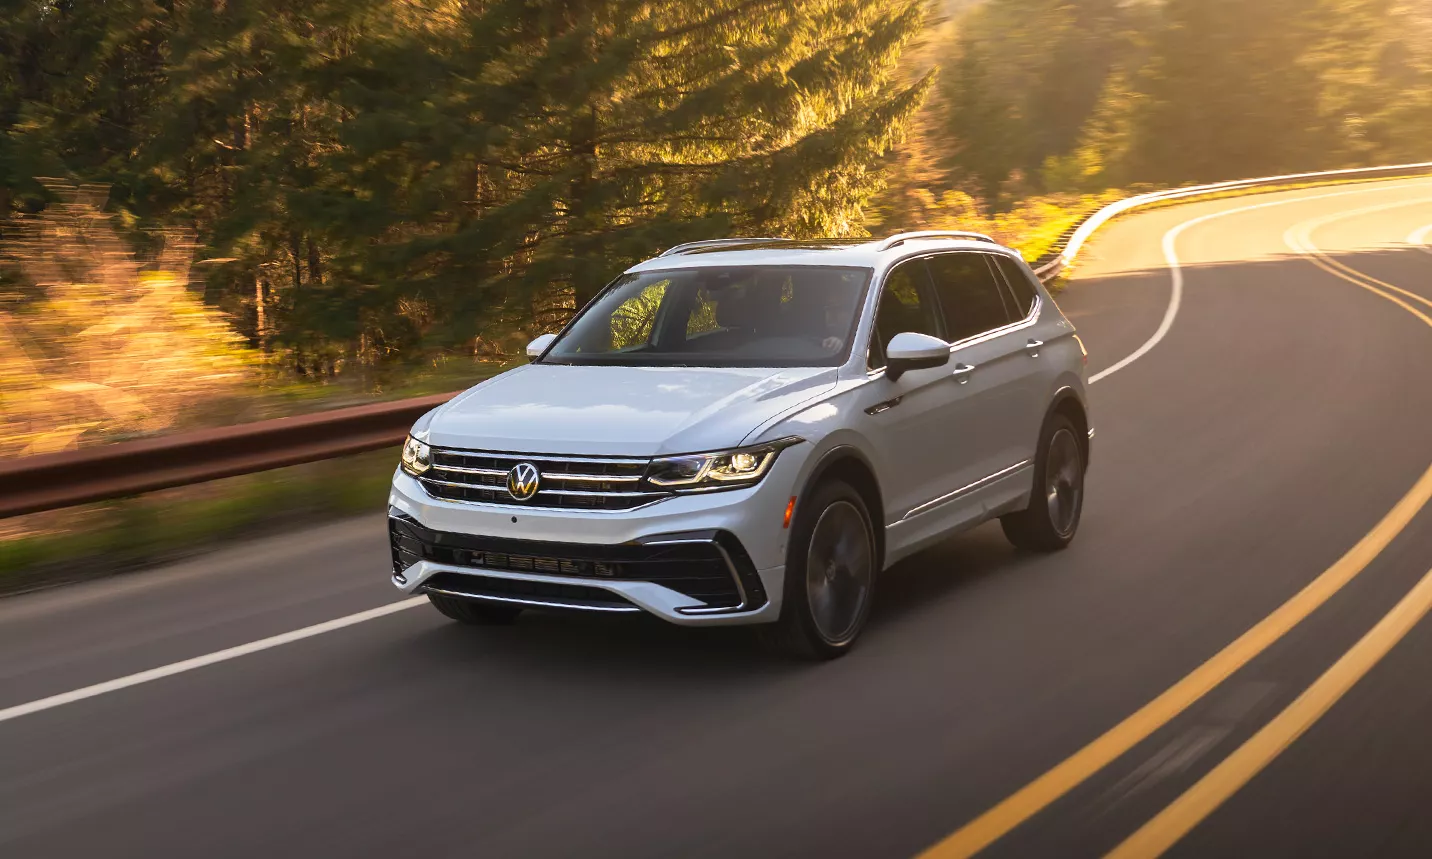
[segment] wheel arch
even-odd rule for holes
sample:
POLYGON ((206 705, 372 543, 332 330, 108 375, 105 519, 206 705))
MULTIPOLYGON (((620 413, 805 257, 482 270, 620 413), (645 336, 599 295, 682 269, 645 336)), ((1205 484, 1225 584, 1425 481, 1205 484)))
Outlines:
POLYGON ((1050 419, 1056 415, 1064 415, 1075 425, 1077 440, 1086 471, 1090 463, 1091 439, 1089 434, 1091 427, 1087 409, 1082 397, 1074 387, 1066 386, 1059 389, 1052 399, 1041 427, 1047 426, 1050 419))
POLYGON ((874 467, 864 453, 852 445, 839 445, 821 455, 802 486, 796 502, 798 509, 802 499, 808 497, 822 481, 837 479, 842 480, 852 486, 860 495, 870 512, 880 567, 883 567, 886 550, 885 529, 885 511, 882 492, 874 467))

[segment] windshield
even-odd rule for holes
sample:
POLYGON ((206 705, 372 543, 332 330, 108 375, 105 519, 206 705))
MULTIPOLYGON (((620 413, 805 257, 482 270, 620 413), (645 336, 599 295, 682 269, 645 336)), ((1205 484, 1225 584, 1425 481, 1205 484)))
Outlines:
POLYGON ((734 366, 789 367, 840 366, 847 358, 871 270, 859 268, 800 266, 743 266, 678 269, 623 275, 568 327, 542 360, 549 363, 660 366, 734 366))

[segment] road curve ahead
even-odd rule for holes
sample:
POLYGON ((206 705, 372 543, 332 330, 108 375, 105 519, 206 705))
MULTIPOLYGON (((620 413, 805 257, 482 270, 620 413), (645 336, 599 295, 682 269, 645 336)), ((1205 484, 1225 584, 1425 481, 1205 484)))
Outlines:
POLYGON ((656 623, 527 616, 511 629, 463 629, 391 592, 381 515, 234 547, 179 566, 0 602, 0 857, 494 856, 765 857, 1407 856, 1432 856, 1432 734, 1432 618, 1432 354, 1432 179, 1413 179, 1308 189, 1178 206, 1127 218, 1098 235, 1060 302, 1089 344, 1098 435, 1081 538, 1058 557, 1019 555, 989 526, 904 563, 884 580, 871 630, 850 658, 816 667, 771 661, 738 631, 685 631, 656 623))

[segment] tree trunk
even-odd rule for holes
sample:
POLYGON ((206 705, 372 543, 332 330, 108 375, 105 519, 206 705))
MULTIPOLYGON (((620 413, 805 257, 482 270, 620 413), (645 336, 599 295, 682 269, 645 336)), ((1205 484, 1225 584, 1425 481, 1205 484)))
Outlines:
POLYGON ((268 329, 266 312, 264 282, 261 275, 256 273, 254 277, 254 297, 256 312, 256 339, 259 350, 266 354, 268 350, 268 329))
POLYGON ((290 232, 290 253, 292 265, 293 289, 297 292, 302 288, 302 239, 297 230, 290 232))
POLYGON ((308 280, 311 285, 320 285, 322 281, 320 253, 317 244, 311 235, 307 240, 307 252, 308 280))

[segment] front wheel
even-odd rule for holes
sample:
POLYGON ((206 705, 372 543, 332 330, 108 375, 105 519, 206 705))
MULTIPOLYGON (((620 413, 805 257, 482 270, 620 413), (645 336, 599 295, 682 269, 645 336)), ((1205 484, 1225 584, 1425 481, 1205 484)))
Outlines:
POLYGON ((1078 441, 1076 427, 1065 415, 1054 415, 1041 433, 1040 445, 1035 463, 1035 486, 1027 509, 1001 517, 1001 524, 1008 539, 1018 548, 1040 552, 1053 552, 1067 548, 1077 532, 1082 512, 1086 467, 1082 448, 1078 441))
POLYGON ((783 607, 779 621, 758 631, 766 644, 783 653, 809 658, 831 659, 847 654, 864 628, 872 604, 877 568, 877 550, 871 518, 863 498, 848 484, 832 480, 817 487, 798 511, 793 526, 786 570, 783 607))

